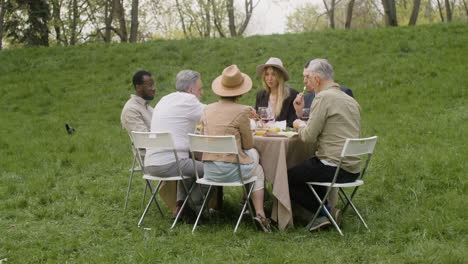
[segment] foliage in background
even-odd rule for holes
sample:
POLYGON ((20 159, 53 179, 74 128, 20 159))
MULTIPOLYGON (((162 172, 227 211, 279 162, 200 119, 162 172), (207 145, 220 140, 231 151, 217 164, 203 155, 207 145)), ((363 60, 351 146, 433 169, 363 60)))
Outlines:
MULTIPOLYGON (((330 28, 330 22, 326 11, 322 5, 315 5, 308 3, 298 8, 287 17, 287 31, 295 33, 314 31, 330 28)), ((354 1, 352 12, 352 18, 350 28, 378 28, 386 25, 386 17, 382 5, 379 1, 371 0, 354 1)), ((446 21, 440 17, 437 3, 431 0, 421 0, 420 3, 416 24, 427 24, 441 22, 446 21)), ((395 1, 396 15, 398 21, 398 25, 408 25, 413 9, 413 1, 405 0, 395 1)), ((334 28, 345 28, 348 5, 350 0, 346 1, 337 1, 333 10, 334 16, 334 28)), ((455 1, 452 3, 454 11, 454 21, 466 21, 468 18, 468 9, 465 8, 463 1, 455 1)), ((440 12, 445 13, 445 9, 442 5, 440 12)))
MULTIPOLYGON (((466 171, 468 116, 467 88, 468 42, 468 23, 453 23, 372 30, 340 30, 293 35, 222 39, 160 40, 137 44, 90 44, 71 47, 31 48, 0 51, 0 186, 0 260, 7 258, 9 263, 318 263, 465 263, 467 258, 466 171), (372 231, 367 233, 356 217, 349 212, 345 215, 343 226, 345 237, 332 230, 314 233, 307 232, 298 224, 297 228, 270 234, 260 233, 246 220, 237 234, 232 233, 239 207, 240 192, 226 192, 225 207, 220 216, 203 222, 194 236, 190 232, 192 225, 179 224, 173 232, 168 232, 171 222, 170 211, 162 219, 154 206, 143 223, 147 229, 138 228, 136 223, 142 211, 141 202, 143 183, 140 177, 135 177, 128 213, 122 212, 132 156, 127 135, 120 127, 120 111, 133 91, 130 78, 136 70, 145 69, 154 73, 158 94, 153 105, 164 95, 174 91, 176 73, 184 68, 201 71, 205 92, 201 100, 209 104, 217 99, 210 89, 211 82, 226 66, 235 63, 253 78, 254 89, 240 99, 242 103, 252 105, 262 85, 255 73, 256 66, 266 61, 271 56, 281 57, 291 77, 289 86, 301 90, 303 62, 316 57, 328 58, 334 66, 336 81, 351 88, 362 109, 362 136, 378 135, 379 139, 365 184, 359 191, 356 201, 372 231), (66 133, 64 123, 70 123, 77 131, 71 136, 66 133)), ((271 210, 271 199, 266 209, 271 210)))

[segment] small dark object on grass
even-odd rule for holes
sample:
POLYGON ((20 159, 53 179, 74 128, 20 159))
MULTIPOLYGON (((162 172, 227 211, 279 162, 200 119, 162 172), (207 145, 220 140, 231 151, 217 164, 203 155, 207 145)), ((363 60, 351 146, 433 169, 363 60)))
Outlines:
POLYGON ((71 127, 69 124, 65 124, 65 126, 67 133, 71 135, 72 134, 75 132, 75 128, 71 127))

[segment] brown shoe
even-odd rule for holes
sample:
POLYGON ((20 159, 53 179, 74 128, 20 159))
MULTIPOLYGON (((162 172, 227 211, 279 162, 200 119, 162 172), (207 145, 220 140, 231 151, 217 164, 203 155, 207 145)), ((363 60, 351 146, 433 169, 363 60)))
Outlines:
POLYGON ((331 213, 332 216, 338 226, 342 225, 341 224, 342 219, 342 215, 340 209, 334 208, 332 208, 330 213, 331 213))
POLYGON ((180 210, 182 206, 183 202, 183 200, 178 200, 176 203, 176 207, 174 211, 173 212, 173 217, 176 217, 180 210))
POLYGON ((257 215, 254 219, 258 226, 265 232, 271 232, 270 220, 267 218, 260 216, 262 215, 257 215))

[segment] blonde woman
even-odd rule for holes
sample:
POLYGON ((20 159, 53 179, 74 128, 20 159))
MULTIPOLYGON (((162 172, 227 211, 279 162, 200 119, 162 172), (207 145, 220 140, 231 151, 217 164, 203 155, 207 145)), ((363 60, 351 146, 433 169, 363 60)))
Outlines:
POLYGON ((287 126, 292 127, 295 119, 297 118, 293 103, 298 93, 297 91, 287 86, 285 82, 290 79, 289 78, 288 72, 284 69, 282 61, 278 58, 272 57, 264 64, 257 66, 256 72, 261 78, 264 90, 257 92, 255 109, 258 113, 258 107, 266 107, 270 108, 275 117, 276 122, 286 120, 287 126))

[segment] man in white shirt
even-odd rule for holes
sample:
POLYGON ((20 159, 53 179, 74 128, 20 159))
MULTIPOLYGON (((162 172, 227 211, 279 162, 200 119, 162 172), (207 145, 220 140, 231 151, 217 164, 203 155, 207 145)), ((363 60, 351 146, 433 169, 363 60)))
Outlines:
MULTIPOLYGON (((195 171, 192 160, 189 157, 189 142, 188 133, 193 133, 197 124, 200 120, 203 111, 206 105, 201 103, 199 99, 203 93, 202 86, 202 82, 199 73, 189 70, 183 70, 177 74, 176 81, 176 89, 177 91, 163 97, 155 107, 151 123, 151 132, 171 132, 179 160, 179 165, 184 176, 192 177, 184 181, 187 188, 189 189, 195 180, 195 171)), ((157 151, 148 149, 145 159, 145 167, 150 174, 162 177, 168 177, 178 175, 175 158, 172 151, 157 151)), ((179 181, 177 191, 177 206, 179 209, 186 196, 186 193, 182 182, 179 181)), ((192 199, 195 204, 196 209, 201 208, 202 197, 200 192, 197 187, 192 193, 192 199)), ((196 162, 196 168, 200 177, 203 176, 203 162, 196 162)))
POLYGON ((146 71, 137 71, 133 77, 133 83, 135 90, 135 94, 132 94, 130 98, 126 103, 121 114, 121 123, 123 128, 126 129, 129 134, 133 131, 146 132, 150 131, 151 120, 153 112, 153 108, 149 104, 153 99, 155 95, 155 83, 151 73, 146 71))

